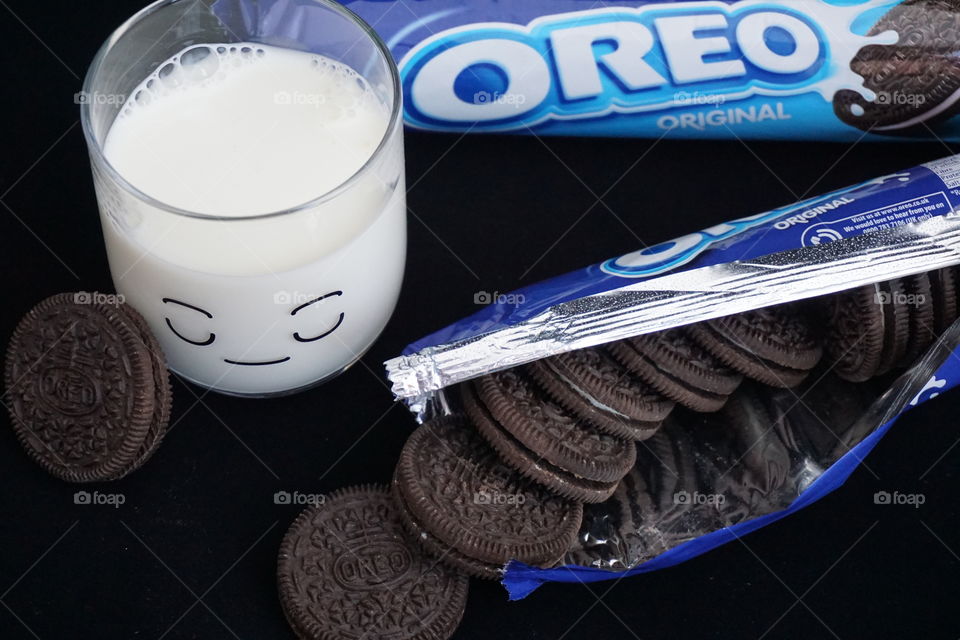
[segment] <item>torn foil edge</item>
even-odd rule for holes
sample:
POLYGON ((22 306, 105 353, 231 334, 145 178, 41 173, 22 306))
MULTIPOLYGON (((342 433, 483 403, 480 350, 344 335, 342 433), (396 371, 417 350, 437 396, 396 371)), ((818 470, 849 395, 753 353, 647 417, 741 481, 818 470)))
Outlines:
POLYGON ((558 304, 521 323, 467 339, 426 348, 416 353, 391 359, 384 363, 395 397, 404 400, 420 420, 449 411, 448 400, 438 390, 476 377, 569 351, 773 305, 815 297, 948 266, 960 262, 960 220, 950 215, 818 245, 780 252, 743 262, 738 261, 668 274, 597 294, 558 304))

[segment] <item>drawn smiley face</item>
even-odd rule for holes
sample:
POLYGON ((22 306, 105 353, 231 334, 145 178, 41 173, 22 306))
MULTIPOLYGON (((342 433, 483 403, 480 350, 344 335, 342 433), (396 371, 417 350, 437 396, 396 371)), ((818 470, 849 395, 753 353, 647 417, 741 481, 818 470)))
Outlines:
MULTIPOLYGON (((320 340, 334 333, 342 324, 346 315, 342 311, 337 315, 331 315, 330 320, 321 329, 308 332, 304 335, 299 331, 293 331, 291 336, 296 343, 312 343, 320 340)), ((206 347, 214 344, 217 339, 217 334, 213 331, 207 331, 207 335, 193 333, 184 328, 178 329, 168 315, 164 319, 169 330, 179 339, 191 345, 198 347, 206 347)), ((301 304, 290 311, 289 316, 294 317, 305 310, 314 308, 319 303, 325 300, 342 296, 344 291, 337 290, 316 297, 301 304)), ((280 364, 291 360, 292 355, 284 355, 270 360, 249 361, 223 358, 224 362, 231 365, 252 366, 264 366, 280 364)), ((166 304, 179 306, 205 316, 209 320, 215 320, 214 315, 210 312, 198 306, 174 298, 164 297, 161 301, 166 304)))

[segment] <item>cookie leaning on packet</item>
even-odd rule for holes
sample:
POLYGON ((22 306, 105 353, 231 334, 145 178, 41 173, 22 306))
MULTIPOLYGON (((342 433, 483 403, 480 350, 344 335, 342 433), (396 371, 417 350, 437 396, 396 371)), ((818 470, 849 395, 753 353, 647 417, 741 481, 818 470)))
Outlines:
MULTIPOLYGON (((794 511, 839 486, 902 410, 941 393, 960 380, 960 360, 946 357, 959 340, 957 265, 960 255, 960 156, 951 156, 767 212, 734 220, 521 289, 507 298, 408 346, 404 354, 385 363, 394 391, 421 421, 463 407, 473 424, 509 466, 543 486, 586 503, 590 515, 571 550, 594 550, 604 545, 588 536, 598 513, 622 513, 597 499, 624 499, 612 483, 625 481, 620 467, 589 468, 597 448, 575 465, 549 444, 549 435, 563 433, 565 425, 581 423, 576 433, 596 432, 634 441, 641 461, 663 441, 657 420, 699 424, 684 440, 700 449, 698 481, 715 474, 722 484, 684 486, 684 499, 704 502, 707 514, 718 490, 730 502, 715 505, 719 518, 698 517, 693 529, 683 520, 684 536, 668 536, 671 546, 637 567, 607 548, 598 574, 573 565, 551 571, 515 562, 508 566, 503 581, 514 597, 522 597, 544 580, 596 580, 618 575, 613 569, 640 572, 682 561, 794 511), (812 420, 781 420, 784 406, 802 405, 811 388, 830 378, 831 370, 845 380, 870 380, 889 389, 894 373, 908 372, 859 421, 833 436, 830 429, 808 435, 794 428, 812 420), (761 397, 779 393, 788 402, 773 412, 744 393, 761 397), (752 450, 745 440, 775 437, 760 448, 752 450), (837 455, 825 461, 821 452, 834 443, 837 455), (730 442, 747 453, 739 462, 730 442), (732 521, 729 533, 717 528, 732 521), (816 448, 797 453, 795 446, 816 448)), ((675 513, 657 491, 659 514, 675 513)), ((650 518, 625 519, 650 528, 650 518)))
POLYGON ((16 328, 7 349, 5 365, 5 397, 15 435, 30 457, 50 474, 69 482, 89 482, 119 479, 140 467, 158 448, 167 429, 172 401, 172 391, 162 350, 140 314, 122 302, 112 303, 103 294, 63 293, 44 300, 27 313, 16 328))

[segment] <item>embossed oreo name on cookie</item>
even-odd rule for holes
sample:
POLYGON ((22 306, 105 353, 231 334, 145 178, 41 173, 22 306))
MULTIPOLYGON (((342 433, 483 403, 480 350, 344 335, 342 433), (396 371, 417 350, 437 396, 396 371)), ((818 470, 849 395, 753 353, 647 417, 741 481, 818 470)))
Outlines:
POLYGON ((5 367, 6 398, 14 431, 29 456, 51 474, 69 482, 116 480, 137 468, 157 449, 168 424, 172 394, 161 348, 140 315, 126 304, 105 302, 109 297, 67 293, 48 298, 29 311, 16 328, 8 346, 5 367))
POLYGON ((330 640, 344 638, 392 638, 396 640, 444 640, 452 634, 462 618, 468 593, 468 579, 424 554, 405 536, 394 501, 385 487, 365 486, 343 489, 332 494, 323 503, 306 509, 291 526, 282 543, 278 560, 278 584, 281 603, 288 621, 298 637, 304 640, 330 640))

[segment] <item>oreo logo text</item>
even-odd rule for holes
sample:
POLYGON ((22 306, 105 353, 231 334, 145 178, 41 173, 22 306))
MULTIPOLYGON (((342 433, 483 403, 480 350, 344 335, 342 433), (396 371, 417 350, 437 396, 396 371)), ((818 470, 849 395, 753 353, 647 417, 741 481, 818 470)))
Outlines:
POLYGON ((39 390, 43 398, 58 411, 69 416, 80 416, 92 413, 101 403, 101 393, 97 380, 86 375, 82 371, 67 367, 54 366, 43 371, 39 379, 39 390))
POLYGON ((350 553, 342 555, 336 559, 333 569, 334 579, 346 589, 359 590, 368 590, 381 588, 402 580, 410 570, 413 561, 407 548, 393 540, 382 540, 366 544, 350 553))
POLYGON ((647 5, 639 8, 600 9, 541 17, 524 26, 502 23, 478 23, 442 32, 414 47, 400 62, 407 122, 420 127, 441 129, 475 122, 478 129, 503 130, 523 128, 549 119, 596 118, 612 113, 656 111, 678 106, 677 95, 706 95, 710 104, 760 95, 785 95, 802 93, 829 72, 827 39, 816 22, 790 7, 750 1, 730 5, 718 2, 647 5))

